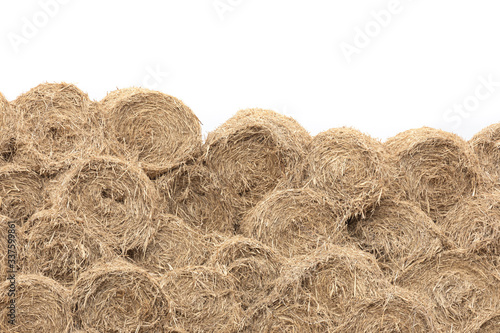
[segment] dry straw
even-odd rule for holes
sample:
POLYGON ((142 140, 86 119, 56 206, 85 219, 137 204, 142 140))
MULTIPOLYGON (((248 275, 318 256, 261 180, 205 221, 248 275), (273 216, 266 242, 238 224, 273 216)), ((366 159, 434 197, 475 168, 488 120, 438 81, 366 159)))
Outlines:
POLYGON ((483 315, 500 309, 500 277, 493 267, 480 257, 468 253, 462 250, 445 251, 437 256, 430 256, 408 267, 395 281, 398 285, 420 293, 426 302, 432 304, 435 315, 445 331, 458 331, 469 323, 483 315))
POLYGON ((476 134, 469 142, 477 156, 482 167, 485 172, 489 177, 493 181, 498 185, 500 181, 500 123, 493 124, 485 128, 476 134))
POLYGON ((50 278, 38 275, 22 274, 17 274, 15 282, 15 326, 8 322, 9 306, 11 298, 8 294, 11 283, 9 280, 3 282, 0 286, 0 330, 3 332, 21 332, 26 333, 53 332, 70 333, 72 326, 72 319, 69 296, 69 291, 58 283, 50 278))
POLYGON ((74 312, 75 324, 79 329, 87 330, 94 329, 100 332, 159 332, 170 316, 170 300, 163 292, 158 282, 146 271, 121 259, 116 259, 108 263, 102 263, 88 270, 82 274, 72 289, 72 308, 74 312))
POLYGON ((13 114, 12 109, 9 102, 7 101, 2 93, 0 93, 0 166, 1 166, 10 161, 11 163, 14 152, 15 145, 14 144, 15 140, 14 136, 14 132, 12 122, 13 114))
POLYGON ((474 195, 483 178, 477 158, 468 144, 457 135, 431 128, 423 127, 424 128, 409 130, 401 133, 392 138, 388 139, 386 143, 387 151, 391 153, 391 158, 398 171, 398 184, 405 192, 409 200, 418 203, 423 211, 427 213, 435 221, 442 220, 448 211, 463 197, 470 197, 474 195))
POLYGON ((243 214, 247 209, 255 205, 264 195, 270 191, 283 179, 300 165, 304 151, 311 138, 307 131, 293 119, 272 111, 259 109, 250 109, 240 111, 213 132, 209 133, 204 146, 204 161, 210 170, 214 172, 223 182, 223 186, 230 195, 224 199, 232 202, 239 215, 243 214))
POLYGON ((130 250, 145 250, 156 230, 156 223, 154 219, 159 203, 159 195, 154 185, 144 172, 133 165, 118 159, 110 157, 94 157, 89 159, 80 161, 71 169, 64 176, 57 191, 53 195, 60 208, 73 211, 88 224, 92 224, 95 229, 102 231, 103 239, 116 250, 125 253, 130 250))
POLYGON ((71 285, 78 277, 82 273, 99 260, 109 260, 115 256, 112 250, 98 237, 98 233, 71 212, 58 211, 53 210, 45 210, 35 213, 22 227, 19 231, 19 235, 23 237, 24 247, 20 249, 20 266, 22 271, 26 273, 36 273, 50 277, 64 285, 71 285))
POLYGON ((105 114, 109 129, 118 143, 126 158, 139 163, 149 176, 155 176, 188 159, 199 149, 202 143, 201 128, 200 122, 193 112, 177 98, 159 92, 141 88, 130 88, 117 90, 108 94, 100 103, 105 114))
MULTIPOLYGON (((0 215, 0 281, 5 281, 7 277, 7 272, 10 271, 8 264, 8 253, 9 246, 14 246, 18 247, 22 243, 16 238, 17 226, 12 219, 6 216, 0 215), (9 226, 14 222, 14 229, 10 233, 14 235, 10 237, 11 241, 9 241, 9 226)), ((11 252, 13 249, 11 247, 11 252)))
POLYGON ((384 271, 391 275, 396 275, 412 263, 420 258, 430 255, 435 255, 452 245, 430 218, 416 205, 410 202, 393 199, 382 199, 380 206, 376 208, 373 214, 364 219, 359 219, 351 222, 348 227, 349 234, 357 245, 363 250, 374 254, 384 271))
POLYGON ((257 239, 287 257, 291 257, 297 255, 306 254, 326 243, 342 244, 347 242, 346 224, 342 222, 342 210, 338 202, 330 202, 325 195, 312 189, 304 188, 300 189, 276 190, 272 192, 247 213, 241 224, 241 231, 245 236, 257 239))
POLYGON ((161 281, 162 288, 172 301, 172 308, 176 315, 176 319, 169 324, 173 327, 178 327, 190 332, 235 332, 240 327, 243 316, 243 312, 237 301, 235 293, 235 281, 229 276, 223 274, 217 270, 206 266, 191 266, 171 271, 165 274, 161 281))
POLYGON ((482 316, 471 323, 463 332, 476 333, 498 333, 500 330, 500 310, 491 314, 487 314, 482 316))

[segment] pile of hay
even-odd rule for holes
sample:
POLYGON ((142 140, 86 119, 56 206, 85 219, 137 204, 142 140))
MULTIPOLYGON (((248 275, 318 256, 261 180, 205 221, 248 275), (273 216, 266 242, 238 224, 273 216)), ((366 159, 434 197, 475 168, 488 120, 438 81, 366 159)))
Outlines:
POLYGON ((11 284, 10 280, 3 281, 0 287, 0 330, 3 332, 53 332, 70 333, 72 329, 72 318, 68 290, 50 278, 37 275, 33 275, 17 274, 15 281, 15 325, 8 323, 10 310, 9 308, 11 297, 8 295, 11 284))
POLYGON ((0 168, 0 214, 8 216, 14 220, 23 222, 28 219, 31 215, 44 206, 44 183, 41 177, 36 173, 28 168, 13 164, 6 164, 0 168))
POLYGON ((106 118, 109 129, 118 142, 119 147, 127 159, 139 163, 149 176, 155 176, 188 159, 200 148, 202 143, 201 126, 200 122, 193 112, 177 98, 155 91, 139 88, 130 88, 117 90, 108 94, 100 103, 106 118))
POLYGON ((435 314, 444 331, 453 331, 466 326, 471 322, 483 315, 500 309, 500 277, 497 271, 482 258, 468 253, 462 250, 445 251, 435 256, 428 257, 408 267, 395 281, 396 285, 412 290, 421 294, 424 300, 432 305, 435 314))
POLYGON ((161 279, 161 285, 165 293, 169 296, 172 301, 172 310, 176 315, 175 320, 170 322, 170 326, 184 329, 190 332, 233 332, 239 330, 243 317, 243 312, 237 301, 235 293, 236 288, 234 280, 229 276, 223 274, 217 270, 206 266, 191 266, 167 272, 161 279))
POLYGON ((275 190, 250 210, 241 223, 241 231, 245 236, 257 239, 287 257, 306 254, 312 251, 326 243, 343 244, 347 242, 346 224, 342 222, 342 208, 335 202, 330 202, 325 195, 312 189, 304 188, 300 189, 275 190))
POLYGON ((160 214, 156 218, 158 221, 158 229, 151 242, 147 247, 145 252, 135 252, 131 254, 132 259, 140 266, 153 273, 161 274, 174 269, 188 266, 201 265, 205 263, 210 255, 210 253, 214 251, 215 247, 202 236, 200 232, 192 228, 181 219, 175 216, 167 214, 160 214))
POLYGON ((343 128, 334 128, 320 133, 314 137, 310 145, 305 173, 306 177, 305 181, 308 186, 324 191, 334 200, 340 203, 344 211, 344 221, 352 217, 363 216, 377 203, 386 191, 393 175, 385 158, 386 155, 382 143, 352 128, 343 128))
POLYGON ((382 269, 390 275, 396 275, 412 263, 423 257, 437 254, 452 245, 430 218, 416 205, 407 201, 400 201, 396 199, 383 199, 380 204, 371 215, 364 219, 352 220, 348 227, 349 234, 353 240, 362 250, 372 253, 377 259, 382 269))
POLYGON ((24 245, 20 250, 20 268, 25 273, 37 273, 51 278, 65 285, 70 285, 85 271, 99 260, 108 260, 116 256, 112 250, 100 239, 99 233, 92 229, 92 225, 88 225, 71 212, 59 211, 53 210, 45 210, 35 213, 22 227, 19 231, 19 235, 22 235, 24 245))
POLYGON ((170 316, 170 300, 163 292, 158 282, 146 271, 121 259, 116 259, 108 263, 103 263, 93 267, 82 274, 75 284, 72 290, 72 306, 76 328, 86 330, 94 329, 100 332, 158 332, 163 327, 170 316))
POLYGON ((478 333, 498 333, 500 330, 500 310, 491 314, 487 314, 479 318, 470 324, 463 332, 478 333))
POLYGON ((436 332, 435 320, 432 312, 429 306, 420 300, 419 294, 413 293, 402 288, 396 288, 389 289, 386 294, 370 299, 359 300, 354 306, 354 311, 332 332, 345 333, 374 332, 390 333, 395 332, 408 332, 421 333, 436 332))
POLYGON ((483 169, 490 179, 498 185, 500 181, 500 123, 499 123, 488 126, 473 136, 469 143, 476 154, 483 169))
POLYGON ((272 111, 259 109, 249 109, 240 111, 213 132, 209 133, 204 146, 203 160, 207 167, 218 176, 229 195, 223 200, 230 200, 236 209, 239 217, 249 208, 255 205, 265 194, 274 189, 278 182, 294 171, 301 164, 305 149, 311 138, 307 131, 293 119, 272 111))
POLYGON ((141 169, 124 161, 111 157, 95 157, 80 161, 65 174, 61 181, 59 189, 54 193, 54 200, 61 209, 68 209, 75 212, 86 224, 93 224, 94 229, 101 231, 103 239, 114 249, 121 253, 125 253, 130 250, 145 250, 157 229, 156 222, 153 218, 157 212, 160 198, 157 190, 152 182, 141 169))
POLYGON ((21 95, 12 102, 15 114, 16 147, 17 151, 13 158, 14 162, 29 166, 38 172, 52 174, 71 165, 75 160, 103 152, 106 148, 102 120, 95 104, 90 100, 88 96, 75 86, 67 83, 44 83, 21 95))
POLYGON ((435 221, 442 220, 446 214, 461 198, 474 196, 483 179, 478 160, 471 148, 463 139, 456 135, 443 131, 426 127, 405 131, 386 141, 386 150, 391 153, 391 158, 398 171, 398 185, 404 190, 408 199, 419 204, 422 210, 428 214, 435 221))
POLYGON ((246 238, 241 236, 235 236, 220 244, 207 263, 208 266, 216 267, 226 273, 230 274, 236 281, 236 288, 241 294, 242 305, 244 309, 266 297, 274 286, 274 282, 280 275, 281 270, 285 262, 283 258, 270 248, 253 239, 246 238))
POLYGON ((200 163, 192 163, 190 164, 184 164, 171 170, 155 180, 155 183, 166 204, 165 211, 183 218, 187 222, 199 228, 205 232, 220 232, 226 234, 233 234, 235 230, 234 222, 235 218, 235 212, 221 186, 217 176, 200 163))

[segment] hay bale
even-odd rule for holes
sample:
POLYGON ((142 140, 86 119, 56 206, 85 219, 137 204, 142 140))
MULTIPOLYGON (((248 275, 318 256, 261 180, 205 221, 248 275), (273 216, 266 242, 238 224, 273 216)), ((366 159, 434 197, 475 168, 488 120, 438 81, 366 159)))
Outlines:
POLYGON ((407 268, 395 281, 396 285, 418 292, 426 302, 432 305, 437 320, 442 326, 443 331, 459 331, 480 316, 500 309, 500 277, 497 271, 482 258, 468 253, 462 250, 453 250, 425 258, 407 268))
POLYGON ((343 244, 347 242, 346 224, 342 222, 342 210, 338 202, 331 202, 324 194, 311 189, 304 188, 300 189, 277 190, 272 192, 247 213, 241 224, 241 231, 245 236, 256 239, 277 251, 286 257, 292 257, 296 255, 306 254, 316 249, 326 243, 343 244))
POLYGON ((34 333, 43 332, 56 332, 67 333, 71 332, 72 326, 72 319, 69 300, 69 291, 54 280, 43 276, 26 274, 17 274, 15 281, 15 326, 8 322, 9 306, 11 298, 8 294, 11 283, 9 280, 3 281, 0 287, 0 330, 3 332, 30 332, 34 333))
POLYGON ((92 229, 92 225, 88 225, 71 212, 50 209, 35 213, 20 229, 24 244, 20 256, 20 267, 24 273, 37 273, 51 278, 64 285, 71 285, 81 274, 100 260, 108 260, 116 256, 112 250, 101 240, 97 231, 92 229))
POLYGON ((233 332, 240 328, 243 316, 242 310, 236 299, 235 292, 235 282, 231 277, 220 272, 212 268, 204 266, 192 266, 171 271, 165 274, 161 280, 161 285, 165 293, 169 296, 172 301, 172 309, 176 314, 175 320, 170 323, 171 327, 181 328, 191 332, 233 332))
POLYGON ((13 157, 14 162, 27 165, 38 172, 52 174, 70 166, 75 160, 91 156, 105 150, 105 144, 102 120, 96 106, 85 93, 72 84, 62 83, 44 83, 19 96, 12 104, 15 112, 16 153, 13 157))
POLYGON ((6 215, 15 220, 22 222, 28 219, 31 215, 44 206, 44 196, 43 192, 44 184, 42 178, 35 172, 23 166, 12 164, 8 164, 0 167, 0 214, 6 215))
POLYGON ((417 205, 407 201, 401 201, 397 199, 383 199, 380 204, 371 215, 364 219, 352 220, 348 227, 349 234, 360 249, 372 253, 377 259, 381 267, 389 276, 398 274, 413 262, 425 256, 434 255, 452 246, 450 241, 445 237, 440 229, 417 205))
POLYGON ((172 214, 179 216, 187 222, 199 228, 205 232, 218 232, 230 235, 234 233, 235 228, 234 224, 235 216, 235 212, 229 201, 225 199, 230 195, 225 194, 216 175, 200 163, 192 163, 190 164, 184 164, 171 170, 155 180, 155 183, 166 204, 164 210, 172 214))
MULTIPOLYGON (((19 227, 13 220, 6 216, 0 215, 0 281, 5 281, 7 277, 9 271, 11 271, 9 264, 13 262, 8 262, 9 258, 11 260, 15 259, 18 264, 18 255, 17 253, 22 246, 22 242, 18 236, 18 229, 19 227), (14 232, 9 232, 9 226, 13 226, 14 232), (14 236, 10 236, 10 242, 9 239, 9 234, 14 234, 14 236), (9 253, 9 247, 11 251, 9 253), (13 251, 17 251, 14 253, 13 251)), ((14 268, 17 272, 18 267, 14 268)))
POLYGON ((75 212, 77 216, 89 224, 93 224, 95 229, 102 231, 102 236, 112 248, 122 253, 132 250, 145 250, 157 228, 156 222, 153 218, 158 210, 159 200, 159 195, 154 185, 142 170, 124 161, 111 157, 100 156, 81 161, 77 164, 64 175, 59 188, 54 194, 54 200, 60 209, 68 209, 75 212))
POLYGON ((500 330, 500 311, 496 311, 495 313, 489 314, 484 315, 472 322, 463 332, 478 333, 498 333, 500 330))
POLYGON ((477 158, 468 144, 457 135, 431 128, 424 127, 422 128, 405 131, 386 141, 386 150, 391 153, 391 158, 398 171, 398 184, 405 191, 407 199, 418 203, 423 211, 427 213, 435 221, 442 220, 450 209, 463 197, 472 197, 483 180, 482 174, 477 158))
POLYGON ((0 93, 0 129, 3 131, 7 126, 7 118, 12 111, 11 108, 10 104, 6 99, 2 93, 0 93))
POLYGON ((145 252, 135 252, 130 256, 138 265, 153 273, 163 274, 176 268, 181 268, 187 266, 201 265, 205 263, 215 248, 210 242, 205 239, 199 232, 188 225, 180 218, 169 214, 161 214, 156 218, 159 220, 157 232, 153 237, 145 252))
POLYGON ((116 139, 125 156, 131 161, 138 162, 148 175, 155 176, 188 159, 201 148, 202 140, 200 121, 191 110, 177 98, 159 92, 141 88, 129 88, 117 90, 108 94, 100 103, 105 114, 110 131, 116 139))
POLYGON ((272 249, 253 239, 246 238, 241 236, 235 236, 220 244, 207 263, 208 266, 216 267, 226 273, 231 275, 236 281, 236 288, 240 293, 241 301, 243 309, 247 308, 268 295, 274 285, 274 282, 280 275, 281 270, 284 263, 284 259, 272 249))
POLYGON ((364 216, 380 199, 387 190, 392 174, 388 163, 385 158, 386 154, 382 144, 369 136, 351 128, 334 128, 320 133, 313 138, 308 153, 305 182, 308 186, 325 192, 334 200, 340 203, 344 211, 344 220, 357 216, 364 216))
POLYGON ((336 328, 333 332, 343 333, 374 332, 383 332, 387 333, 398 332, 416 332, 425 333, 437 331, 433 314, 429 306, 421 301, 419 294, 414 293, 398 287, 389 290, 383 295, 370 299, 364 299, 360 300, 354 305, 354 309, 352 313, 348 315, 341 325, 336 328))
POLYGON ((469 140, 469 143, 476 154, 483 170, 490 180, 494 182, 498 186, 500 183, 500 131, 500 123, 496 123, 485 128, 473 136, 473 138, 469 140))
POLYGON ((94 329, 100 332, 157 332, 163 327, 170 316, 170 301, 160 287, 159 283, 146 271, 120 258, 107 263, 101 263, 83 273, 72 288, 72 307, 77 328, 87 330, 94 329))
POLYGON ((278 182, 290 174, 301 164, 305 149, 311 138, 307 131, 303 128, 293 119, 269 110, 255 109, 241 110, 214 131, 208 134, 204 147, 203 160, 207 167, 218 176, 229 196, 223 199, 232 202, 239 217, 249 208, 253 206, 269 192, 274 189, 278 182))

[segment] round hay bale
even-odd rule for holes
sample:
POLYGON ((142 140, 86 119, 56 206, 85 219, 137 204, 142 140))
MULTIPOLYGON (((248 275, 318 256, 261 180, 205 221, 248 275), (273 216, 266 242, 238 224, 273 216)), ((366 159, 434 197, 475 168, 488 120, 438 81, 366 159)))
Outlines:
POLYGON ((117 90, 108 94, 100 103, 105 113, 109 128, 118 142, 120 148, 128 159, 139 163, 148 175, 155 176, 187 160, 200 149, 202 143, 201 126, 199 119, 183 102, 176 98, 159 92, 141 88, 130 88, 117 90))
POLYGON ((349 314, 342 324, 333 330, 333 332, 343 333, 374 332, 383 332, 387 333, 398 332, 404 332, 425 333, 437 331, 431 309, 425 303, 421 302, 419 295, 398 287, 389 289, 386 294, 370 299, 364 299, 357 301, 351 314, 349 314))
POLYGON ((233 332, 240 328, 243 317, 243 312, 236 299, 235 292, 236 289, 235 282, 231 277, 220 272, 212 268, 204 266, 192 266, 171 271, 165 274, 161 280, 161 285, 165 293, 169 296, 172 301, 172 309, 176 314, 175 321, 169 324, 173 327, 178 327, 190 332, 233 332))
POLYGON ((482 258, 468 253, 462 250, 445 251, 435 256, 431 256, 413 264, 395 279, 396 285, 418 292, 432 306, 438 322, 442 325, 443 331, 461 331, 467 324, 482 315, 500 309, 500 277, 497 271, 482 258))
POLYGON ((45 197, 43 191, 44 187, 44 183, 41 177, 33 171, 23 166, 12 164, 8 164, 0 167, 0 214, 8 216, 14 220, 23 222, 28 219, 31 215, 44 206, 44 201, 45 197))
POLYGON ((220 178, 224 187, 232 198, 224 198, 231 201, 239 217, 249 208, 253 206, 269 192, 274 189, 278 182, 294 171, 302 162, 304 151, 311 138, 308 132, 293 119, 272 111, 259 109, 249 109, 240 111, 214 131, 208 134, 204 147, 203 159, 209 169, 220 178))
POLYGON ((407 201, 402 201, 395 199, 383 199, 373 213, 365 219, 352 220, 348 227, 349 234, 360 249, 373 254, 377 259, 381 267, 389 276, 398 274, 412 263, 423 257, 436 254, 450 247, 451 243, 429 217, 417 205, 407 201))
POLYGON ((68 171, 62 179, 59 190, 54 193, 56 202, 60 208, 72 210, 87 223, 93 224, 95 229, 102 231, 102 236, 111 247, 121 253, 125 253, 130 250, 145 250, 157 228, 154 218, 159 204, 159 195, 154 185, 142 170, 124 161, 111 157, 100 156, 81 161, 68 171))
POLYGON ((284 261, 282 257, 270 248, 253 239, 246 238, 241 236, 236 236, 221 243, 206 264, 210 266, 216 267, 226 273, 230 274, 236 281, 236 288, 241 294, 240 296, 243 309, 247 308, 268 295, 274 285, 274 281, 279 277, 284 261))
POLYGON ((232 235, 235 229, 234 222, 235 211, 227 199, 228 197, 221 188, 219 180, 214 173, 210 171, 200 163, 194 163, 192 164, 184 164, 171 170, 155 180, 155 183, 166 204, 165 211, 183 218, 187 222, 199 228, 205 232, 219 232, 232 235))
POLYGON ((3 332, 24 332, 28 333, 49 332, 56 332, 67 333, 71 332, 72 326, 72 319, 69 296, 69 291, 57 282, 47 277, 38 275, 24 274, 17 274, 15 280, 15 324, 8 323, 10 310, 8 307, 12 298, 8 295, 11 287, 11 280, 3 281, 0 287, 0 330, 3 332))
POLYGON ((64 285, 71 285, 81 274, 100 260, 108 260, 116 256, 112 250, 101 240, 97 232, 71 212, 59 211, 52 209, 35 213, 20 229, 24 245, 21 251, 20 266, 24 273, 35 273, 50 277, 64 285))
POLYGON ((500 310, 490 314, 484 315, 472 322, 463 332, 478 333, 498 333, 500 330, 500 310))
POLYGON ((303 188, 299 189, 277 190, 272 192, 247 213, 241 224, 241 231, 245 236, 256 239, 277 251, 286 257, 291 257, 308 253, 327 243, 342 244, 347 243, 346 224, 341 222, 342 216, 342 208, 335 202, 330 202, 323 194, 312 189, 303 188))
POLYGON ((364 216, 380 199, 387 190, 392 175, 382 143, 354 129, 345 127, 341 128, 334 128, 318 134, 313 138, 308 151, 308 162, 306 166, 306 182, 308 186, 321 190, 340 203, 344 211, 344 220, 357 216, 364 216))
POLYGON ((461 138, 454 134, 432 128, 424 127, 422 128, 405 131, 386 141, 387 151, 391 153, 391 158, 398 171, 398 184, 405 192, 408 199, 418 203, 423 211, 427 213, 435 222, 443 219, 448 211, 463 197, 472 197, 483 180, 478 160, 469 145, 461 138))
POLYGON ((488 177, 499 186, 500 182, 500 123, 496 123, 485 128, 473 136, 473 138, 469 140, 469 143, 476 154, 483 169, 488 177))
POLYGON ((107 263, 100 263, 82 274, 75 284, 72 290, 72 307, 76 326, 80 329, 88 330, 94 329, 100 332, 157 332, 165 325, 170 315, 170 301, 160 287, 159 283, 146 271, 120 258, 107 263))
POLYGON ((17 146, 17 152, 13 158, 14 162, 27 165, 41 173, 55 173, 69 166, 77 159, 84 158, 100 153, 104 150, 105 143, 102 120, 96 106, 85 93, 72 84, 62 83, 44 83, 19 96, 12 104, 16 117, 15 121, 16 139, 24 144, 17 146))
POLYGON ((188 225, 180 218, 169 214, 161 214, 156 218, 159 220, 157 232, 153 237, 145 252, 135 252, 130 256, 138 265, 153 273, 163 274, 176 268, 181 268, 186 266, 201 265, 205 263, 210 255, 214 250, 216 246, 211 245, 199 232, 188 225))

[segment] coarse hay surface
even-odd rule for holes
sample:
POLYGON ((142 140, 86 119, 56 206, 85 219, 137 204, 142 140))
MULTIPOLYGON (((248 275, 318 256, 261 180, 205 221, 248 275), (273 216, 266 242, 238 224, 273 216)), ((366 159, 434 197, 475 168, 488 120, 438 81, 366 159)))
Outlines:
POLYGON ((44 203, 43 184, 43 180, 38 174, 26 167, 13 164, 6 164, 0 168, 0 214, 6 215, 15 220, 24 221, 28 219, 35 212, 43 207, 44 203))
POLYGON ((12 158, 14 162, 27 165, 39 172, 52 174, 68 167, 76 160, 101 153, 107 148, 105 143, 102 118, 96 104, 91 101, 88 96, 74 85, 65 83, 44 83, 19 96, 12 104, 15 114, 15 154, 12 158))
POLYGON ((94 329, 102 333, 121 332, 158 332, 163 327, 170 316, 170 301, 160 287, 159 282, 146 271, 120 258, 107 263, 101 263, 83 273, 77 281, 72 290, 72 308, 74 312, 75 324, 79 329, 94 329))
POLYGON ((353 220, 348 227, 349 234, 360 249, 372 253, 377 259, 381 267, 389 276, 398 274, 417 259, 430 255, 434 255, 452 246, 451 242, 445 237, 439 227, 414 203, 387 198, 382 200, 380 204, 372 214, 363 219, 353 220))
POLYGON ((470 145, 478 157, 480 163, 487 176, 498 186, 500 183, 500 123, 496 123, 485 128, 473 136, 473 138, 469 140, 470 145))
POLYGON ((194 153, 200 149, 202 143, 201 126, 199 119, 183 102, 176 98, 157 91, 140 88, 128 88, 114 91, 108 94, 100 103, 106 116, 107 123, 125 157, 133 161, 138 162, 148 175, 154 176, 169 169, 174 166, 191 158, 194 153))
POLYGON ((192 266, 171 271, 165 274, 161 280, 161 285, 165 293, 169 296, 172 301, 172 308, 175 313, 175 320, 171 322, 170 326, 182 328, 190 332, 196 333, 200 332, 234 332, 240 328, 243 317, 243 312, 236 298, 235 292, 236 288, 234 279, 230 276, 224 274, 216 269, 204 266, 192 266))
POLYGON ((222 188, 218 176, 200 163, 191 163, 189 164, 184 164, 167 172, 155 180, 155 183, 166 204, 164 210, 182 218, 187 222, 199 228, 205 232, 218 232, 233 235, 235 227, 233 223, 235 216, 235 210, 230 203, 232 199, 229 196, 222 188))
POLYGON ((423 211, 427 213, 435 221, 441 221, 446 214, 461 198, 473 196, 484 180, 477 157, 467 143, 458 135, 427 127, 402 132, 386 141, 386 149, 391 155, 392 162, 398 170, 397 183, 405 192, 408 199, 418 203, 423 211))
POLYGON ((0 130, 4 130, 8 126, 7 123, 7 117, 9 117, 9 113, 12 113, 10 104, 2 93, 0 93, 0 130))
POLYGON ((37 273, 51 278, 64 285, 70 286, 79 276, 83 272, 100 260, 109 260, 116 256, 109 246, 99 237, 99 233, 94 230, 92 225, 88 225, 73 213, 68 211, 59 211, 52 209, 35 213, 22 227, 19 231, 19 235, 23 237, 24 246, 19 250, 20 269, 25 273, 37 273))
POLYGON ((493 313, 481 316, 471 323, 463 332, 478 333, 496 333, 500 332, 500 310, 493 313))
POLYGON ((249 208, 255 205, 263 196, 274 188, 280 180, 284 179, 301 164, 305 149, 311 138, 308 132, 293 119, 270 110, 256 109, 241 110, 215 130, 209 133, 205 143, 203 159, 209 169, 219 176, 227 193, 231 193, 232 203, 236 209, 239 217, 249 208))
POLYGON ((241 233, 248 237, 257 239, 287 257, 306 254, 326 243, 343 244, 347 242, 346 224, 342 222, 342 210, 338 202, 330 201, 323 193, 307 188, 299 189, 275 190, 268 195, 246 214, 241 224, 241 233))
POLYGON ((0 287, 0 330, 3 332, 21 332, 25 333, 54 332, 59 332, 63 333, 70 332, 72 327, 72 319, 69 298, 69 291, 57 282, 49 278, 38 275, 24 274, 17 274, 15 280, 15 326, 8 322, 9 318, 8 316, 9 312, 8 306, 12 298, 8 294, 10 286, 10 280, 3 281, 0 287))
POLYGON ((59 189, 53 194, 58 205, 62 209, 68 209, 75 212, 86 224, 92 224, 95 229, 102 231, 102 236, 110 246, 121 253, 125 253, 130 250, 145 250, 156 230, 154 217, 158 209, 159 195, 153 183, 142 170, 133 165, 121 160, 111 157, 100 156, 80 161, 63 177, 59 189))
POLYGON ((216 267, 226 273, 229 273, 236 281, 236 289, 240 292, 241 302, 244 309, 262 299, 268 295, 274 285, 274 281, 279 277, 285 260, 275 251, 256 240, 240 236, 235 236, 220 244, 207 263, 208 266, 216 267))
POLYGON ((332 199, 342 204, 345 219, 355 216, 365 216, 366 212, 372 208, 386 191, 393 175, 387 162, 384 148, 381 142, 355 129, 344 127, 334 128, 317 134, 313 139, 308 150, 305 181, 308 186, 325 191, 332 199))
POLYGON ((443 330, 448 331, 452 328, 459 331, 476 319, 483 315, 500 309, 500 277, 497 271, 482 258, 462 250, 453 250, 425 258, 407 268, 395 281, 396 285, 418 292, 426 302, 432 304, 433 310, 443 330))
POLYGON ((187 266, 201 265, 205 263, 215 248, 199 231, 191 227, 180 218, 176 216, 168 214, 159 214, 156 218, 158 221, 158 229, 147 248, 145 252, 134 252, 131 256, 136 263, 150 272, 159 274, 163 274, 168 271, 187 266))
POLYGON ((386 293, 371 299, 364 299, 357 301, 354 305, 354 310, 346 318, 341 325, 336 328, 333 332, 340 333, 381 332, 389 333, 400 332, 408 332, 421 333, 436 332, 435 321, 431 308, 426 304, 420 300, 420 295, 404 289, 396 287, 388 289, 386 293))

